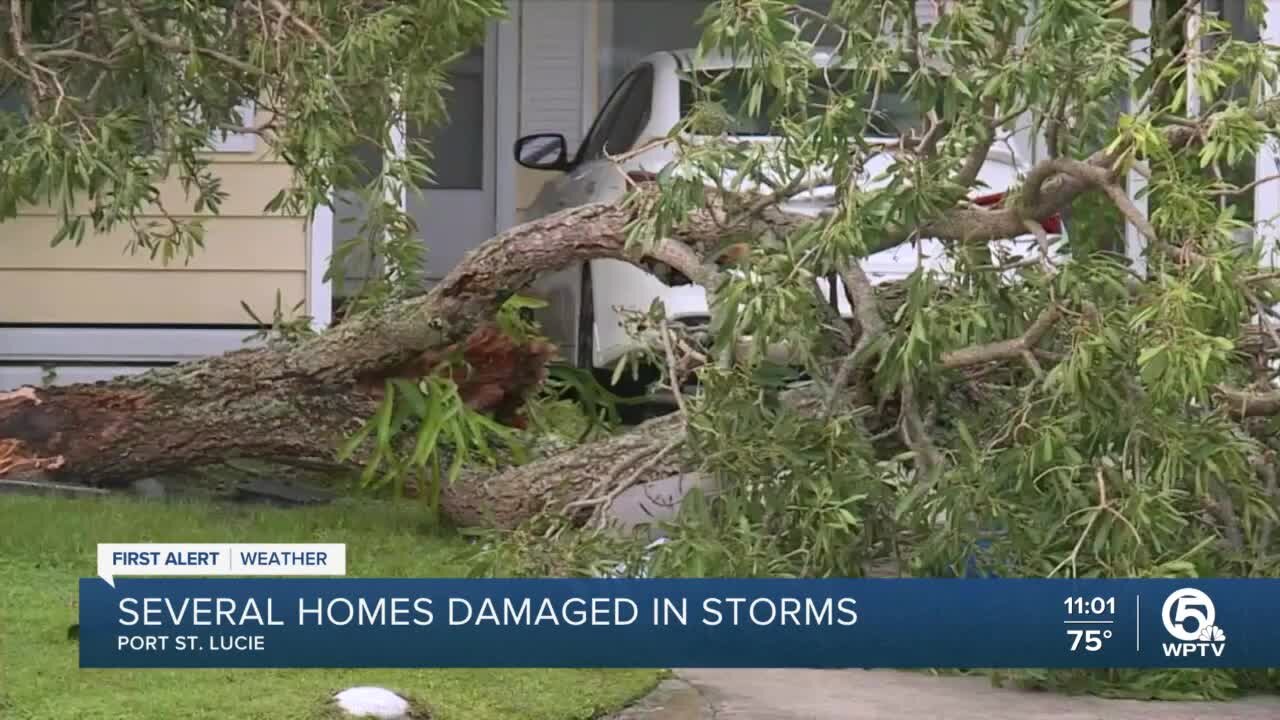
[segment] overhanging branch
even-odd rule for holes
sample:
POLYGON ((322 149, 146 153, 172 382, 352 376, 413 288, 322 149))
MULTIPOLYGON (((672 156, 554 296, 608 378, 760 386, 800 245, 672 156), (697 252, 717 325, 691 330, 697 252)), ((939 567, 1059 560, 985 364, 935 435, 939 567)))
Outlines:
POLYGON ((1252 392, 1226 386, 1218 386, 1218 393, 1230 413, 1237 417, 1252 417, 1271 416, 1280 414, 1280 390, 1252 392))

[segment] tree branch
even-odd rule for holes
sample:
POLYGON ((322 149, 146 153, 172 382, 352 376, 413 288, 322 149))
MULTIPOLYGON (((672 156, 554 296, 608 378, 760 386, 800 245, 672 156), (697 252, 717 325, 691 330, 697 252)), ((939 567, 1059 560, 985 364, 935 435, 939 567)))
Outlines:
MULTIPOLYGON (((1071 161, 1076 169, 1090 168, 1088 172, 1062 172, 1067 167, 1056 163, 1063 158, 1051 158, 1040 162, 1029 171, 1023 186, 1026 192, 1024 202, 1018 206, 993 209, 959 206, 916 228, 890 227, 881 240, 868 249, 869 254, 892 248, 906 241, 916 231, 917 236, 935 238, 942 241, 981 243, 1018 236, 1025 233, 1024 221, 1029 218, 1048 218, 1071 204, 1074 199, 1094 186, 1094 171, 1109 172, 1125 149, 1122 145, 1111 154, 1102 149, 1083 161, 1071 161)), ((1172 125, 1164 129, 1166 139, 1173 148, 1180 148, 1196 142, 1200 136, 1194 125, 1172 125)), ((1253 114, 1258 119, 1273 124, 1280 113, 1280 99, 1273 99, 1259 106, 1253 114)))
POLYGON ((121 10, 131 28, 142 38, 151 43, 168 51, 186 54, 195 53, 204 55, 252 76, 260 76, 264 73, 260 68, 214 49, 194 46, 188 47, 177 41, 165 37, 147 26, 145 22, 138 14, 136 9, 128 2, 123 2, 121 6, 121 10))
POLYGON ((1217 388, 1220 398, 1224 400, 1228 411, 1233 415, 1240 418, 1251 417, 1270 416, 1280 414, 1280 390, 1253 392, 1238 389, 1223 385, 1217 388))
POLYGON ((291 23, 301 30, 309 37, 323 48, 331 55, 336 54, 335 48, 314 28, 294 13, 280 0, 269 0, 270 4, 281 16, 287 22, 291 23))
POLYGON ((869 348, 885 334, 886 326, 881 315, 874 288, 865 272, 858 264, 853 263, 840 272, 841 277, 850 294, 854 312, 860 328, 860 333, 854 348, 843 360, 832 383, 830 393, 827 399, 825 416, 829 419, 833 415, 839 398, 852 373, 862 361, 869 348))
POLYGON ((944 353, 941 358, 943 367, 954 370, 990 362, 1025 359, 1025 355, 1035 347, 1061 317, 1061 312, 1056 305, 1051 305, 1043 311, 1021 336, 1016 338, 964 348, 944 353))
MULTIPOLYGON (((987 96, 982 99, 981 117, 986 119, 982 124, 977 142, 970 151, 965 163, 954 179, 957 185, 966 189, 972 187, 985 164, 995 137, 995 129, 1004 123, 994 116, 997 109, 997 97, 987 96)), ((988 67, 997 68, 1002 65, 1013 42, 1017 26, 1014 20, 1010 19, 999 36, 988 60, 988 67)))

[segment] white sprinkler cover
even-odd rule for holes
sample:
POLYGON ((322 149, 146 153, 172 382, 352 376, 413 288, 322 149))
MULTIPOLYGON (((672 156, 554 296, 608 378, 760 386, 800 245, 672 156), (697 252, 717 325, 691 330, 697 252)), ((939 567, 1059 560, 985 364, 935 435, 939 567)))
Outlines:
POLYGON ((379 687, 353 687, 336 694, 334 698, 339 708, 354 717, 371 717, 383 720, 402 720, 409 717, 410 707, 409 702, 392 691, 379 687))

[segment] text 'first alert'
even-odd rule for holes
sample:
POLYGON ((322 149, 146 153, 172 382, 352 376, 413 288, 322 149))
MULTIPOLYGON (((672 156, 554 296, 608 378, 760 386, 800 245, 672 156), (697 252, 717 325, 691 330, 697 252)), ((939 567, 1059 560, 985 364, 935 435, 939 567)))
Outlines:
POLYGON ((114 576, 205 576, 228 575, 261 576, 344 576, 346 572, 346 544, 285 544, 281 543, 251 544, 138 543, 134 544, 98 544, 98 575, 114 587, 114 576))

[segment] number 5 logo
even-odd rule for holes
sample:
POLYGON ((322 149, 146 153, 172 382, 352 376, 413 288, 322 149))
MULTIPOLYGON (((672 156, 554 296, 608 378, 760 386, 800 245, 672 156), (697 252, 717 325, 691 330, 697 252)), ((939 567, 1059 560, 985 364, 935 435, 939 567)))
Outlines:
POLYGON ((1173 637, 1186 642, 1198 641, 1204 628, 1212 626, 1215 619, 1215 606, 1211 599, 1202 591, 1192 588, 1184 588, 1171 593, 1164 603, 1161 616, 1166 631, 1173 637), (1194 626, 1190 628, 1185 625, 1189 620, 1194 626))

